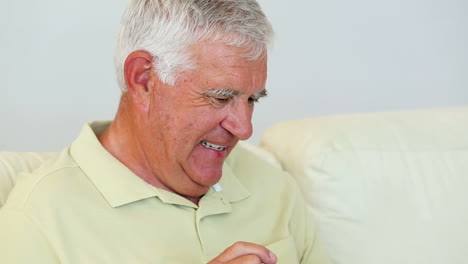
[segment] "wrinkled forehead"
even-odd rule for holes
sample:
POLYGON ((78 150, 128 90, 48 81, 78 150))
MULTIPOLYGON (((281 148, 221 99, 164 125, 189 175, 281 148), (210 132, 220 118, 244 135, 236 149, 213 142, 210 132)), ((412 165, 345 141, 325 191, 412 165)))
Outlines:
POLYGON ((235 91, 239 94, 260 94, 265 90, 265 86, 267 75, 267 59, 266 55, 254 60, 245 57, 246 49, 231 46, 219 43, 200 43, 192 46, 190 51, 194 64, 194 69, 182 72, 178 79, 177 84, 182 85, 190 83, 199 89, 206 90, 227 90, 235 91))
POLYGON ((267 58, 267 54, 265 50, 258 58, 253 58, 249 56, 251 53, 252 47, 239 47, 226 44, 222 42, 218 43, 207 41, 203 41, 192 45, 188 49, 189 54, 196 66, 205 66, 222 67, 227 66, 236 67, 245 67, 251 70, 261 67, 266 66, 267 58))

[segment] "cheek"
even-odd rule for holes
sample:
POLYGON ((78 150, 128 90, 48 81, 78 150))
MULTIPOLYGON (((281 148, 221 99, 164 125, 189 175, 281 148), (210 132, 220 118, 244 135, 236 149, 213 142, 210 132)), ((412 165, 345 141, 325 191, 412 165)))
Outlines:
POLYGON ((223 118, 221 111, 217 110, 212 110, 210 111, 206 111, 202 113, 197 117, 192 118, 192 127, 194 130, 206 133, 212 130, 216 129, 217 126, 222 122, 223 118))
POLYGON ((172 144, 178 146, 178 148, 185 145, 193 143, 193 136, 199 136, 197 132, 197 122, 194 118, 189 115, 185 114, 168 114, 164 116, 163 123, 163 131, 160 132, 166 136, 166 138, 170 140, 172 144))

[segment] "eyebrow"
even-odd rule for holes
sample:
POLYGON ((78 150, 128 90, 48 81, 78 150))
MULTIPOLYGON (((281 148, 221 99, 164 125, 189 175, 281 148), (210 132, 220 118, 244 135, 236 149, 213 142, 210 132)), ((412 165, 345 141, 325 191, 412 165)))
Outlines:
MULTIPOLYGON (((203 92, 203 95, 206 96, 210 96, 229 97, 233 97, 237 96, 241 94, 239 91, 225 88, 221 89, 211 89, 203 92)), ((263 90, 257 93, 254 93, 251 97, 257 100, 261 98, 266 97, 268 94, 267 90, 264 88, 263 90)))
POLYGON ((256 100, 258 100, 267 96, 268 94, 267 90, 264 88, 263 90, 259 92, 252 95, 252 97, 256 100))
POLYGON ((203 95, 207 96, 211 96, 228 97, 232 97, 237 96, 241 93, 240 92, 235 90, 224 88, 222 89, 211 89, 203 92, 203 95))

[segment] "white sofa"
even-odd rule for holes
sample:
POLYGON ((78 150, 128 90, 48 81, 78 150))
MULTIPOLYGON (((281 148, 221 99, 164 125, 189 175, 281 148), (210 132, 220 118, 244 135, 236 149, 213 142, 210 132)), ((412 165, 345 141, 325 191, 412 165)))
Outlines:
MULTIPOLYGON (((334 263, 353 264, 419 263, 430 264, 442 263, 457 264, 468 263, 468 107, 385 113, 351 114, 282 122, 268 129, 261 140, 260 148, 246 143, 240 144, 239 149, 243 151, 254 151, 277 166, 289 172, 299 183, 317 227, 319 237, 324 249, 334 263)), ((55 153, 22 153, 0 152, 0 208, 21 170, 31 170, 55 153)))

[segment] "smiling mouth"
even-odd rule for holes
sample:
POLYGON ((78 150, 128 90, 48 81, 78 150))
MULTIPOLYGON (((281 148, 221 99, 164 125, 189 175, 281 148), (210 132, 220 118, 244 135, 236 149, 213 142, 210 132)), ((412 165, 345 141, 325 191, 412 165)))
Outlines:
POLYGON ((201 145, 205 147, 206 148, 215 150, 220 151, 222 151, 226 149, 228 147, 224 146, 218 145, 208 142, 204 140, 202 142, 201 140, 201 145))

